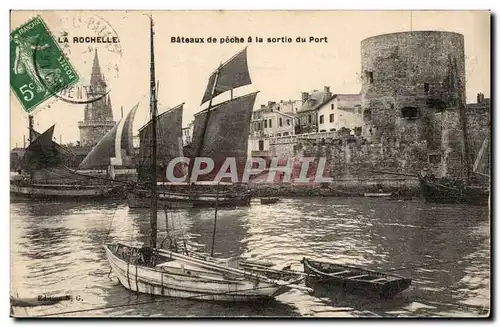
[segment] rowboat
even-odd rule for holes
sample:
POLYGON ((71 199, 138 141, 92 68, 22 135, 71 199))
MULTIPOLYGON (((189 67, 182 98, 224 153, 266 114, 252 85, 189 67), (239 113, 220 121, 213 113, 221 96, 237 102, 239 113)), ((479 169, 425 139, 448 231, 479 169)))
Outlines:
POLYGON ((351 267, 344 265, 311 260, 303 257, 304 271, 307 275, 305 280, 308 287, 319 288, 341 287, 343 291, 368 295, 378 295, 385 298, 391 297, 403 291, 409 287, 411 283, 411 279, 406 278, 396 275, 391 275, 379 272, 356 267, 351 267))
POLYGON ((279 201, 279 198, 275 197, 270 197, 268 198, 261 198, 260 200, 262 205, 263 204, 273 204, 279 201))

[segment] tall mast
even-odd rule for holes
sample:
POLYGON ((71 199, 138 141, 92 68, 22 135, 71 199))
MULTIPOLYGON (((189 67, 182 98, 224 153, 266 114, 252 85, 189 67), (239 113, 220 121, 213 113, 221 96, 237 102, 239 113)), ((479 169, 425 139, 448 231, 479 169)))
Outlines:
POLYGON ((157 247, 157 175, 156 159, 157 153, 157 136, 156 123, 157 108, 156 89, 155 76, 154 53, 154 40, 153 21, 150 16, 150 52, 151 56, 150 63, 150 106, 152 126, 151 154, 152 158, 152 173, 151 180, 152 184, 151 201, 151 240, 150 245, 153 249, 157 247))
POLYGON ((196 154, 198 158, 201 154, 201 149, 202 151, 205 136, 206 130, 208 126, 210 111, 212 107, 212 101, 215 93, 215 89, 219 78, 220 71, 222 67, 222 63, 221 63, 216 72, 216 76, 215 77, 214 82, 211 93, 211 97, 209 102, 209 106, 208 106, 202 135, 201 143, 198 148, 196 154))
MULTIPOLYGON (((210 110, 212 107, 212 101, 215 93, 215 89, 218 81, 220 70, 223 67, 222 62, 218 68, 217 68, 213 86, 212 85, 211 96, 207 110, 203 127, 201 141, 196 150, 196 157, 200 157, 204 144, 205 134, 208 126, 209 120, 210 110)), ((194 162, 191 160, 188 167, 188 181, 191 177, 194 162)))
POLYGON ((34 140, 33 123, 33 115, 29 115, 29 144, 31 144, 34 140))

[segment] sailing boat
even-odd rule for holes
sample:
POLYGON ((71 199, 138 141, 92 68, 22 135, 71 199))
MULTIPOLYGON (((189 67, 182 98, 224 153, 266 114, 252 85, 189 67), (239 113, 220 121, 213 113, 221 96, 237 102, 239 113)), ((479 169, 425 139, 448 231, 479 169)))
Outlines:
POLYGON ((104 185, 96 185, 94 180, 73 174, 65 165, 72 156, 71 151, 66 149, 52 140, 55 126, 54 125, 44 132, 40 134, 33 130, 33 117, 30 115, 30 144, 26 150, 25 154, 22 161, 22 167, 29 174, 22 174, 22 179, 11 181, 10 186, 10 193, 13 198, 55 198, 59 199, 72 198, 99 198, 108 196, 115 193, 115 186, 110 184, 104 185))
POLYGON ((153 19, 150 20, 151 54, 150 90, 151 130, 152 141, 151 148, 151 160, 153 173, 151 177, 152 194, 151 198, 151 237, 149 247, 132 246, 121 243, 108 244, 104 245, 106 255, 113 270, 124 287, 132 291, 154 295, 187 298, 203 300, 244 301, 260 300, 274 297, 285 292, 291 288, 301 288, 296 285, 302 278, 291 277, 287 280, 278 279, 232 267, 228 264, 224 265, 219 261, 204 260, 198 257, 182 254, 172 251, 157 248, 157 213, 158 205, 156 175, 157 146, 156 115, 157 107, 154 56, 153 19))
MULTIPOLYGON (((202 105, 209 101, 209 107, 195 114, 193 130, 193 141, 186 154, 179 145, 182 139, 182 105, 175 108, 157 117, 161 133, 159 140, 165 147, 159 158, 163 161, 160 169, 163 180, 159 180, 159 186, 158 196, 161 207, 212 206, 217 202, 219 206, 246 206, 250 204, 251 194, 247 186, 240 183, 235 184, 228 182, 217 183, 213 181, 227 158, 235 158, 236 166, 240 181, 245 168, 247 156, 248 138, 253 107, 258 92, 252 93, 238 97, 233 97, 233 89, 251 84, 247 61, 247 49, 245 48, 220 66, 210 75, 207 87, 202 99, 202 105), (214 162, 214 168, 212 174, 202 175, 205 180, 192 183, 173 183, 165 180, 165 169, 171 159, 184 154, 190 157, 190 164, 188 168, 188 179, 192 173, 195 157, 210 157, 214 162), (231 95, 230 100, 213 105, 213 99, 229 90, 231 95), (221 188, 217 201, 215 189, 216 183, 221 188)), ((141 207, 148 207, 150 202, 150 193, 145 190, 131 190, 128 194, 128 203, 130 208, 141 207)), ((144 154, 148 151, 142 149, 150 143, 146 141, 150 135, 151 121, 142 128, 141 139, 141 153, 144 154)), ((149 164, 141 167, 150 167, 149 164)))
POLYGON ((80 174, 89 174, 83 170, 90 170, 90 174, 97 175, 96 171, 102 169, 106 169, 108 179, 114 180, 116 176, 115 167, 132 165, 133 148, 132 133, 132 128, 135 115, 139 104, 137 103, 129 112, 125 118, 120 120, 112 129, 108 131, 91 151, 87 155, 80 164, 78 168, 80 174))
POLYGON ((456 60, 450 62, 451 79, 457 86, 457 90, 456 103, 458 106, 460 126, 462 131, 463 151, 462 155, 464 167, 464 174, 463 178, 453 178, 445 177, 438 179, 431 175, 418 174, 421 190, 427 202, 438 203, 463 203, 475 205, 488 205, 490 196, 490 180, 489 175, 482 174, 477 172, 478 165, 486 149, 488 142, 488 137, 486 137, 476 159, 474 166, 472 168, 470 157, 470 151, 467 124, 464 101, 465 97, 463 93, 460 80, 457 76, 457 65, 456 60))

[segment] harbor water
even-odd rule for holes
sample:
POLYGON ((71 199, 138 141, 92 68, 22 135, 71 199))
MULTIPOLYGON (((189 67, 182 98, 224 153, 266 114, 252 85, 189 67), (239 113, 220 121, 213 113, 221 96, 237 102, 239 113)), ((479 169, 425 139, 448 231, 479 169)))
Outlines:
MULTIPOLYGON (((311 294, 292 290, 267 303, 227 303, 157 297, 131 292, 121 286, 110 270, 102 245, 104 241, 149 242, 149 209, 129 209, 126 203, 109 201, 42 202, 28 201, 11 203, 11 295, 23 298, 71 294, 73 300, 51 305, 26 308, 15 307, 15 316, 142 317, 211 317, 215 316, 320 317, 470 317, 487 316, 490 309, 490 225, 488 208, 462 205, 436 205, 417 199, 410 201, 391 201, 381 198, 353 198, 313 197, 296 199, 283 199, 276 204, 264 205, 253 199, 251 206, 218 210, 215 246, 215 257, 239 256, 281 264, 294 261, 293 269, 301 269, 300 259, 306 257, 383 271, 397 270, 393 272, 413 279, 411 287, 390 300, 371 299, 343 293, 329 294, 311 294)), ((210 252, 214 219, 214 208, 174 210, 167 212, 169 232, 189 237, 190 243, 202 244, 201 251, 210 252)), ((164 211, 158 213, 158 238, 161 242, 166 236, 166 220, 164 211)))

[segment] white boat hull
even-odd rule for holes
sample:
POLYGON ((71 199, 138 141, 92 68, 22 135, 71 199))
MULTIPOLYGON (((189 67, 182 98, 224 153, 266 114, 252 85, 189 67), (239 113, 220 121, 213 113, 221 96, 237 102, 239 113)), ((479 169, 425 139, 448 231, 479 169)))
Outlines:
POLYGON ((136 264, 132 264, 120 258, 111 251, 108 246, 105 246, 107 257, 114 273, 122 285, 129 290, 145 294, 201 300, 222 301, 253 301, 269 299, 288 291, 289 287, 255 279, 231 276, 226 273, 218 272, 199 264, 176 260, 154 267, 148 267, 136 264))

